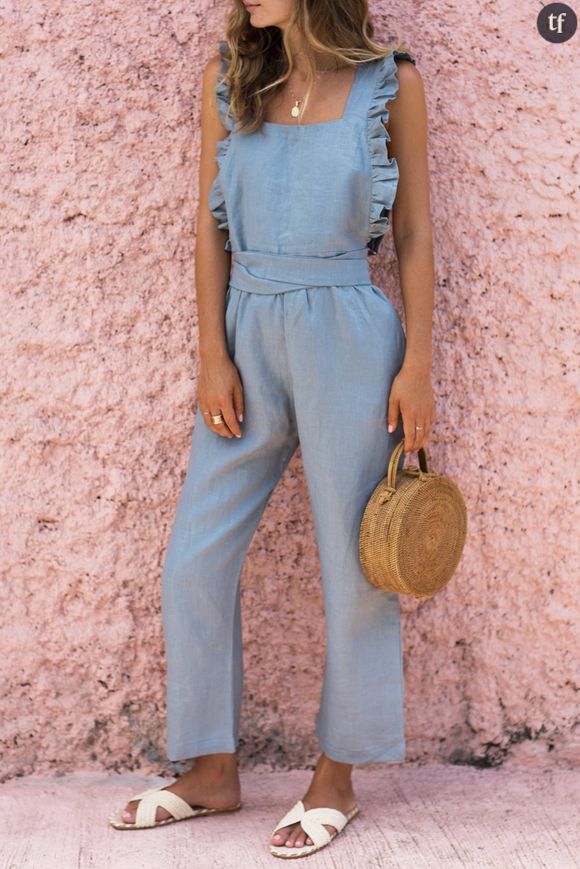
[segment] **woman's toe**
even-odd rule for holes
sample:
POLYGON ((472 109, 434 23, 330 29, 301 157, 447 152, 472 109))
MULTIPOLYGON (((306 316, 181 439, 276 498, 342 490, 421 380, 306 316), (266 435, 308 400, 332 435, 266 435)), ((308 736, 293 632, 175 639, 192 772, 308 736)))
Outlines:
POLYGON ((311 839, 306 834, 300 824, 278 830, 272 837, 272 844, 287 847, 303 847, 307 845, 313 844, 311 839))
POLYGON ((306 838, 307 838, 305 833, 302 829, 298 834, 295 841, 295 846, 301 848, 302 846, 303 848, 306 843, 306 838))
POLYGON ((291 848, 298 848, 298 839, 300 838, 300 834, 304 832, 300 824, 294 824, 290 833, 289 839, 291 848))
POLYGON ((284 845, 288 836, 289 828, 282 828, 273 834, 272 840, 272 844, 277 845, 284 845))

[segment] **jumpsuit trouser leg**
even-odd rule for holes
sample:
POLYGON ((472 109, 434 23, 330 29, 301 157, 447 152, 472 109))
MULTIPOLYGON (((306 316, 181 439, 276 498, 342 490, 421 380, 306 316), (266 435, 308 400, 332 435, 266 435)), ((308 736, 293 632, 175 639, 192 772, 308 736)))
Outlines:
POLYGON ((365 285, 307 289, 286 294, 287 342, 299 439, 311 503, 320 561, 326 628, 326 656, 321 700, 316 721, 316 734, 325 753, 333 759, 351 764, 405 759, 403 662, 399 594, 388 593, 372 585, 363 573, 358 550, 358 535, 364 509, 375 486, 385 474, 392 449, 403 435, 401 420, 394 433, 388 433, 386 416, 391 382, 403 363, 406 339, 396 311, 378 286, 365 285))
POLYGON ((237 748, 243 680, 242 636, 240 600, 240 576, 247 549, 272 491, 296 449, 298 442, 290 394, 280 305, 277 296, 255 296, 232 289, 227 291, 225 324, 229 353, 239 369, 244 389, 244 419, 241 424, 242 438, 225 438, 208 429, 200 409, 196 409, 189 461, 169 539, 161 580, 163 621, 167 670, 167 754, 172 761, 215 752, 234 752, 237 748), (236 335, 243 335, 245 340, 236 342, 236 335))
POLYGON ((385 427, 389 386, 403 361, 405 336, 394 309, 378 287, 311 287, 268 295, 227 289, 226 329, 229 351, 242 376, 245 404, 242 438, 223 438, 209 430, 197 409, 188 468, 177 507, 162 574, 162 606, 167 666, 168 756, 172 761, 214 752, 235 752, 237 745, 243 677, 239 578, 249 543, 277 481, 300 443, 312 508, 321 569, 327 634, 327 650, 316 732, 325 754, 336 760, 355 763, 404 759, 402 661, 398 594, 388 594, 372 586, 363 574, 358 555, 358 530, 367 499, 385 472, 390 452, 402 434, 402 424, 390 435, 385 427))

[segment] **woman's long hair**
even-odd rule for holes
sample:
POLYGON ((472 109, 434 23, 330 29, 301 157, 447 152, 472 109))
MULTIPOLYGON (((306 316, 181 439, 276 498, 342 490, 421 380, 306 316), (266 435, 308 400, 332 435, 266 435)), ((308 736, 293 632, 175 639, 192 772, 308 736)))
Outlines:
MULTIPOLYGON (((237 131, 253 132, 261 126, 265 105, 286 82, 293 68, 292 59, 285 35, 286 31, 274 26, 259 28, 251 26, 249 14, 241 0, 234 0, 232 9, 226 18, 227 68, 223 81, 229 87, 229 110, 237 125, 237 131)), ((368 0, 295 0, 289 27, 301 38, 307 69, 307 89, 304 101, 306 107, 315 79, 316 69, 313 52, 324 52, 342 64, 353 64, 370 61, 390 54, 392 50, 410 50, 402 43, 400 32, 397 28, 398 44, 387 49, 373 41, 374 28, 369 16, 368 0)))

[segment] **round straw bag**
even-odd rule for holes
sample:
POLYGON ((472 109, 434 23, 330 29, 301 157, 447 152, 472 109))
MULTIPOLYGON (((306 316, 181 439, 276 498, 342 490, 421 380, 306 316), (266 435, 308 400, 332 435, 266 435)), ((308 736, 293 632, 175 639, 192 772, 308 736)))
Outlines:
POLYGON ((386 476, 377 484, 366 506, 361 522, 359 536, 359 554, 364 573, 371 583, 384 591, 410 594, 420 598, 432 596, 449 582, 459 562, 465 542, 467 527, 467 511, 461 492, 452 480, 429 469, 427 455, 423 447, 418 450, 420 467, 412 466, 396 471, 404 445, 404 437, 392 451, 386 476))

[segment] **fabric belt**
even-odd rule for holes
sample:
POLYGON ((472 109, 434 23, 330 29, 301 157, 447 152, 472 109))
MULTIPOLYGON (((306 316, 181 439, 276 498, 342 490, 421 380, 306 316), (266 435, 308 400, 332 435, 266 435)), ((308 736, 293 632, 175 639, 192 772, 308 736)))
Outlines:
POLYGON ((257 293, 272 294, 309 287, 340 286, 371 283, 368 259, 368 248, 363 248, 328 255, 306 256, 245 250, 232 251, 229 283, 233 288, 257 293))

